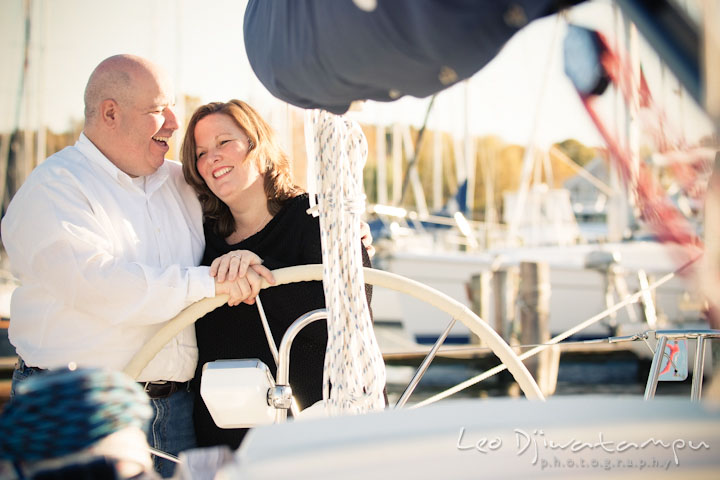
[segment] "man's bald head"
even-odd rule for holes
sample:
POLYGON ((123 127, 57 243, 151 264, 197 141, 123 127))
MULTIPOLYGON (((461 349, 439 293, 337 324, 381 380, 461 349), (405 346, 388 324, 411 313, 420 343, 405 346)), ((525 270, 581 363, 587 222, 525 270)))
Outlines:
POLYGON ((157 66, 144 58, 132 55, 123 54, 110 57, 102 61, 95 69, 89 79, 84 93, 85 115, 86 124, 91 123, 95 120, 99 112, 100 103, 107 99, 112 99, 119 103, 125 103, 133 100, 134 90, 140 77, 155 74, 158 70, 157 66))
POLYGON ((131 176, 141 176, 153 173, 164 163, 164 156, 169 150, 168 140, 179 126, 173 109, 174 103, 171 84, 165 73, 151 61, 136 56, 123 54, 110 57, 102 61, 91 74, 85 90, 85 119, 84 134, 100 151, 107 158, 121 170, 131 176))

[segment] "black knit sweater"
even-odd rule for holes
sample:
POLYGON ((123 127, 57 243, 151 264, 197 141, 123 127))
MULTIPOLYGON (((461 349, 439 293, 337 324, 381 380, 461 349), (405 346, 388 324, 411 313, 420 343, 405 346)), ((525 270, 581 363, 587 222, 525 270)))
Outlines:
MULTIPOLYGON (((194 422, 199 447, 227 444, 234 449, 238 447, 247 429, 221 429, 215 425, 200 395, 200 377, 204 363, 220 359, 258 358, 266 364, 275 376, 276 368, 256 306, 244 304, 234 307, 222 306, 198 320, 195 324, 199 354, 199 360, 192 386, 195 393, 194 422)), ((310 204, 306 193, 288 201, 261 231, 235 245, 229 245, 213 231, 213 223, 205 223, 206 247, 202 264, 208 265, 219 256, 238 249, 250 250, 261 257, 265 266, 272 270, 290 266, 322 263, 319 219, 305 213, 310 204)), ((322 399, 322 384, 324 357, 327 340, 326 321, 318 321, 303 329, 296 338, 291 349, 290 382, 295 397, 302 409, 322 399)), ((322 283, 315 281, 273 287, 262 291, 260 295, 273 336, 278 348, 284 332, 298 317, 312 310, 325 307, 322 283)), ((371 266, 367 252, 362 248, 364 266, 371 266)), ((371 297, 371 286, 365 286, 369 306, 371 297)))

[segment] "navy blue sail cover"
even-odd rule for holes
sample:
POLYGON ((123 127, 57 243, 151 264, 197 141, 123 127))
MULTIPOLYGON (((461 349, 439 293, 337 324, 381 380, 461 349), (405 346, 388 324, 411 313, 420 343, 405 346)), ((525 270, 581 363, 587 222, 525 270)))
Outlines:
POLYGON ((559 8, 577 3, 581 0, 378 0, 376 8, 371 11, 362 10, 351 0, 249 0, 244 19, 244 39, 248 58, 257 77, 273 95, 291 104, 304 108, 322 108, 337 114, 345 113, 353 100, 391 101, 403 95, 425 97, 470 77, 493 58, 512 35, 533 20, 556 12, 559 8))

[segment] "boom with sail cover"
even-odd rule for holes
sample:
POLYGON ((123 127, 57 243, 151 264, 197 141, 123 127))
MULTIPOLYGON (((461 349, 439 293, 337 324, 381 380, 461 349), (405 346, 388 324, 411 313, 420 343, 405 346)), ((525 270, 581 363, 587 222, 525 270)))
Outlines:
POLYGON ((345 113, 354 100, 392 101, 404 95, 425 97, 470 77, 490 61, 514 34, 533 20, 556 13, 560 8, 580 3, 578 0, 379 0, 371 11, 360 8, 353 0, 249 0, 244 19, 244 39, 248 58, 257 77, 275 97, 301 108, 321 108, 336 114, 345 113))

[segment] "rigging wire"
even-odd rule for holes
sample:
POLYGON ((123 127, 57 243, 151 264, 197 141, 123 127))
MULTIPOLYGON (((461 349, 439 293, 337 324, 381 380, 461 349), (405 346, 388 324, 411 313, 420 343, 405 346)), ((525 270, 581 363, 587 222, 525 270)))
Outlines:
MULTIPOLYGON (((609 130, 593 104, 598 94, 592 93, 585 93, 576 88, 583 105, 608 147, 612 159, 617 166, 626 185, 634 185, 642 218, 649 224, 661 242, 671 242, 682 246, 686 253, 685 258, 678 259, 680 262, 692 257, 702 246, 702 242, 688 221, 670 201, 666 193, 651 174, 648 166, 641 162, 638 169, 633 168, 630 150, 621 144, 609 130)), ((634 113, 643 110, 651 114, 658 120, 658 124, 652 128, 656 145, 661 153, 666 153, 672 149, 686 147, 683 139, 668 140, 664 122, 664 113, 654 101, 641 69, 639 78, 635 78, 628 58, 614 51, 605 37, 595 32, 600 44, 600 61, 603 69, 611 81, 620 91, 628 108, 634 113)))
POLYGON ((413 157, 408 164, 406 172, 403 179, 399 204, 402 205, 404 200, 412 169, 415 168, 419 157, 419 151, 434 102, 438 94, 434 94, 431 98, 427 107, 423 123, 418 133, 418 135, 414 145, 413 157))

